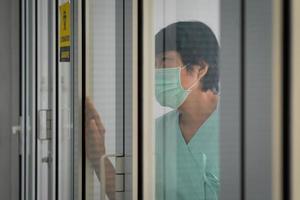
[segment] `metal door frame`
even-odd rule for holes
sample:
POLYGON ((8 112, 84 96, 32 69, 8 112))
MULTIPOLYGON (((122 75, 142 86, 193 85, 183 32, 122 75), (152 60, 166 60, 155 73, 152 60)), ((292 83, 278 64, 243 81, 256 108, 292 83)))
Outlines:
MULTIPOLYGON (((38 100, 38 84, 37 73, 39 68, 38 63, 38 59, 42 59, 37 57, 38 52, 38 48, 41 48, 37 40, 39 28, 37 23, 38 15, 37 1, 21 1, 21 41, 22 46, 21 53, 22 87, 22 96, 21 100, 22 104, 22 144, 22 152, 21 172, 22 176, 21 181, 21 200, 27 200, 36 199, 38 192, 38 186, 37 182, 38 178, 38 154, 37 147, 38 143, 37 139, 38 135, 38 106, 37 102, 38 100)), ((51 124, 53 128, 52 131, 53 141, 51 147, 54 150, 53 155, 55 155, 55 142, 56 140, 54 130, 56 125, 55 118, 56 113, 54 107, 55 107, 55 78, 56 60, 55 25, 56 21, 55 17, 55 1, 48 1, 52 4, 46 6, 50 14, 46 16, 50 26, 44 28, 50 28, 52 37, 44 40, 49 41, 50 53, 52 60, 50 58, 48 69, 53 69, 47 72, 51 79, 48 84, 52 84, 48 89, 52 88, 52 96, 50 100, 48 95, 48 101, 52 101, 54 105, 51 105, 52 109, 52 120, 51 124), (52 15, 52 18, 47 18, 52 15)), ((49 198, 53 199, 55 198, 56 180, 55 182, 56 174, 56 157, 52 157, 53 168, 49 172, 53 178, 53 179, 49 185, 49 198)))
POLYGON ((36 88, 35 85, 35 47, 35 36, 36 38, 35 29, 35 8, 34 4, 29 4, 28 1, 21 1, 21 7, 22 13, 21 30, 21 59, 22 81, 22 92, 21 99, 22 104, 21 139, 21 153, 22 157, 21 162, 21 200, 30 200, 29 195, 33 195, 31 199, 36 199, 36 186, 35 182, 36 172, 35 166, 36 154, 35 155, 36 144, 32 138, 34 138, 36 134, 35 123, 35 103, 36 99, 33 97, 31 102, 29 102, 29 96, 31 95, 35 97, 36 88), (32 151, 28 148, 31 143, 32 151), (30 76, 32 82, 29 82, 30 76), (31 176, 28 174, 31 173, 31 176))

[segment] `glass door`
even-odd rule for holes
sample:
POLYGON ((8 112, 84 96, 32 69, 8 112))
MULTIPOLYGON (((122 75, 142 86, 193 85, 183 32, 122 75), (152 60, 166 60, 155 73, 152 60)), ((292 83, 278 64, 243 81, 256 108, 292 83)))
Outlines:
POLYGON ((44 199, 42 200, 67 199, 73 200, 73 162, 73 77, 71 52, 72 46, 71 40, 73 40, 72 34, 72 5, 70 1, 50 1, 22 1, 22 92, 22 107, 24 115, 22 119, 22 162, 22 199, 27 200, 44 199))
POLYGON ((54 24, 55 20, 54 9, 54 3, 51 1, 36 2, 38 1, 22 1, 22 73, 22 107, 24 115, 22 125, 23 129, 22 140, 22 199, 26 200, 37 199, 53 199, 55 178, 55 158, 54 147, 55 135, 53 129, 53 119, 54 114, 53 109, 53 74, 55 67, 55 33, 54 24))
POLYGON ((190 0, 185 1, 169 0, 154 0, 152 1, 144 1, 143 14, 144 19, 143 34, 143 69, 142 80, 144 84, 143 91, 143 124, 144 164, 144 199, 178 200, 183 199, 195 200, 202 199, 218 200, 219 192, 221 186, 220 177, 220 153, 219 148, 221 131, 220 130, 220 103, 222 99, 220 77, 221 66, 219 61, 220 49, 222 42, 220 31, 220 1, 190 0))
POLYGON ((185 0, 144 0, 139 10, 141 19, 140 34, 142 44, 139 52, 142 59, 142 70, 138 77, 142 80, 142 106, 141 121, 143 128, 143 199, 179 199, 211 199, 215 200, 264 199, 279 198, 281 188, 279 183, 281 155, 279 142, 282 111, 278 110, 279 105, 282 79, 278 76, 280 65, 278 54, 280 47, 278 46, 280 29, 278 17, 283 17, 273 8, 275 1, 237 0, 185 0))
POLYGON ((44 199, 49 200, 55 199, 56 158, 55 147, 56 149, 55 120, 55 93, 54 88, 55 81, 56 53, 56 46, 55 42, 56 38, 55 22, 56 17, 55 12, 55 2, 51 1, 22 1, 22 95, 22 107, 23 111, 22 124, 23 129, 22 140, 22 200, 44 199))
POLYGON ((101 1, 94 0, 84 1, 84 38, 83 54, 85 59, 83 62, 83 70, 85 83, 83 90, 83 95, 85 107, 84 125, 85 147, 85 198, 89 200, 96 199, 132 199, 132 136, 133 90, 132 41, 132 1, 107 0, 101 1))
POLYGON ((36 131, 36 178, 37 176, 36 185, 37 199, 42 199, 51 200, 55 198, 54 194, 55 172, 55 141, 56 141, 53 123, 55 119, 54 102, 55 93, 53 92, 54 74, 54 70, 56 65, 55 42, 55 3, 51 1, 35 1, 36 13, 36 28, 36 52, 35 56, 36 60, 36 78, 36 131))
POLYGON ((56 149, 57 153, 57 181, 56 183, 58 196, 57 199, 62 200, 69 199, 73 199, 73 185, 74 181, 73 177, 74 161, 74 133, 73 110, 74 94, 73 96, 74 86, 73 53, 73 8, 74 2, 67 0, 59 0, 56 8, 58 15, 57 23, 58 33, 58 45, 57 43, 58 60, 56 77, 57 97, 57 116, 57 131, 56 129, 57 137, 56 149))
POLYGON ((22 140, 21 155, 22 159, 21 164, 21 200, 27 200, 36 199, 36 163, 36 94, 36 61, 35 57, 36 51, 36 26, 35 22, 36 16, 36 7, 34 2, 30 3, 26 1, 22 1, 22 28, 21 26, 22 34, 22 74, 22 114, 23 112, 22 121, 22 140))

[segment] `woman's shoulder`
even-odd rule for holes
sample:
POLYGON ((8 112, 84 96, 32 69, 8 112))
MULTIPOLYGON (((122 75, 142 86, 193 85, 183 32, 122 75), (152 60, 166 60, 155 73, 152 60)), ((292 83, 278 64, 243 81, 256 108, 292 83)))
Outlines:
POLYGON ((173 110, 159 117, 155 120, 156 128, 168 125, 170 125, 175 122, 176 122, 176 120, 178 116, 178 112, 177 110, 173 110))
POLYGON ((156 152, 159 154, 163 152, 163 146, 166 145, 167 140, 168 142, 172 141, 170 139, 171 137, 177 134, 173 134, 175 129, 176 129, 176 124, 178 121, 178 111, 174 110, 171 111, 157 118, 155 122, 155 134, 156 152))

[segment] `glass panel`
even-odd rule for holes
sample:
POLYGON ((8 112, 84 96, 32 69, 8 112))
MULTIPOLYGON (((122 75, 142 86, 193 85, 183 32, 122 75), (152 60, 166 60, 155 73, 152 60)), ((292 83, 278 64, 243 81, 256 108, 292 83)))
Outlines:
POLYGON ((47 117, 51 113, 52 105, 51 99, 52 97, 51 87, 52 79, 52 68, 51 63, 52 56, 50 38, 52 38, 52 29, 49 18, 51 18, 51 10, 49 5, 47 1, 42 2, 37 2, 36 7, 37 5, 37 36, 36 40, 37 46, 37 55, 36 53, 37 61, 36 65, 37 81, 37 89, 36 93, 37 97, 36 117, 37 129, 37 139, 36 143, 37 159, 37 199, 43 199, 48 200, 52 199, 50 193, 52 186, 52 162, 49 160, 52 159, 51 150, 51 140, 52 131, 50 134, 47 128, 47 117))
POLYGON ((86 85, 86 120, 85 124, 86 154, 86 197, 88 200, 95 199, 105 199, 105 195, 109 199, 117 199, 117 194, 120 195, 122 191, 116 187, 116 182, 120 179, 122 184, 123 175, 114 177, 118 169, 116 156, 122 157, 124 153, 124 148, 123 141, 124 137, 123 128, 123 37, 123 6, 122 1, 101 1, 91 0, 86 2, 86 85), (101 158, 104 158, 102 163, 101 158), (103 169, 103 174, 100 173, 103 169))
POLYGON ((156 199, 166 199, 179 200, 186 199, 193 200, 204 199, 217 200, 219 188, 219 107, 220 93, 219 70, 219 48, 220 44, 219 23, 219 0, 188 0, 184 1, 174 0, 155 0, 154 8, 155 48, 155 95, 156 99, 155 114, 156 119, 155 142, 156 170, 156 199))
POLYGON ((72 40, 71 38, 72 46, 72 55, 73 83, 73 114, 73 175, 73 200, 82 200, 83 187, 82 186, 84 182, 82 178, 83 176, 82 172, 83 164, 82 156, 83 138, 82 128, 83 124, 82 121, 83 117, 82 100, 82 54, 82 39, 81 35, 80 30, 82 26, 82 19, 81 15, 82 8, 80 0, 73 0, 71 8, 72 16, 72 40))
POLYGON ((58 69, 58 92, 57 90, 58 98, 58 123, 57 121, 58 131, 57 137, 58 145, 58 192, 58 200, 69 200, 74 199, 73 196, 73 140, 74 136, 73 131, 73 75, 72 61, 70 49, 71 49, 72 25, 71 23, 72 1, 66 0, 59 0, 59 4, 57 10, 59 18, 58 17, 59 37, 59 44, 57 44, 59 48, 59 61, 57 71, 58 69))

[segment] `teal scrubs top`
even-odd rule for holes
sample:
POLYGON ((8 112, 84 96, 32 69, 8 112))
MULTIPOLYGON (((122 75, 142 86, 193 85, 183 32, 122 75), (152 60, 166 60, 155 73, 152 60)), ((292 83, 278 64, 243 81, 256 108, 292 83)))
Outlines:
POLYGON ((187 145, 184 139, 179 126, 179 112, 175 110, 162 116, 156 120, 156 193, 156 200, 218 200, 219 182, 219 116, 217 111, 213 112, 203 125, 199 128, 187 145))

